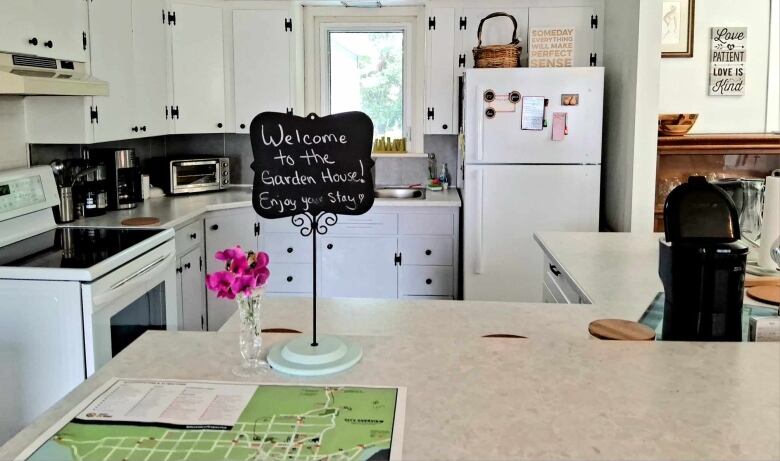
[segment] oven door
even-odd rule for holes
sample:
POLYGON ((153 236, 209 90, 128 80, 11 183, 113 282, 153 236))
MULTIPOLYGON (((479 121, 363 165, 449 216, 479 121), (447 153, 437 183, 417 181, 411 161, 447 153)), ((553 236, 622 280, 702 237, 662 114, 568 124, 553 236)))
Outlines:
POLYGON ((93 283, 82 285, 85 351, 87 377, 93 373, 141 335, 148 330, 177 330, 180 322, 180 314, 177 309, 177 297, 175 267, 175 244, 171 240, 124 265, 93 283))
POLYGON ((204 160, 200 161, 175 161, 171 162, 171 194, 182 193, 196 192, 220 190, 220 162, 213 160, 204 160))

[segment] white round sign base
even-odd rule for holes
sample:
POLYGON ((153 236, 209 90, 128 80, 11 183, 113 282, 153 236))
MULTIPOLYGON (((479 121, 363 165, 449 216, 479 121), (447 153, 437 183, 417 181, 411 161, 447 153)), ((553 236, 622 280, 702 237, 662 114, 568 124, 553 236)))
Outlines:
POLYGON ((287 374, 301 376, 322 376, 346 370, 358 363, 362 356, 362 348, 358 345, 334 336, 322 336, 318 338, 318 347, 311 346, 311 337, 303 335, 295 339, 274 345, 268 353, 267 361, 274 370, 287 374))

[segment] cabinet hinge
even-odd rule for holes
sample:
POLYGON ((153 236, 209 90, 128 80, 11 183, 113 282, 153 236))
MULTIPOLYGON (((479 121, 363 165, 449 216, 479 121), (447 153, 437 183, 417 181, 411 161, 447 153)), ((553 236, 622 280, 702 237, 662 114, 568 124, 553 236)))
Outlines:
POLYGON ((82 44, 83 50, 87 50, 87 35, 86 31, 83 31, 82 34, 82 44))
POLYGON ((428 107, 427 110, 427 119, 430 120, 434 120, 435 118, 435 109, 431 107, 428 107))
POLYGON ((284 29, 285 31, 289 31, 291 32, 293 27, 292 24, 292 19, 290 18, 285 18, 284 23, 284 29))
POLYGON ((99 123, 98 110, 98 106, 90 106, 90 123, 99 123))
POLYGON ((259 236, 260 234, 260 224, 256 222, 255 224, 254 222, 254 234, 255 236, 259 236))
POLYGON ((199 258, 199 271, 202 272, 203 268, 203 260, 202 256, 200 257, 199 258))
POLYGON ((286 108, 286 114, 289 115, 293 115, 293 109, 291 108, 286 108))
POLYGON ((167 15, 167 21, 169 25, 176 25, 176 13, 174 10, 173 12, 169 11, 167 15))
POLYGON ((176 268, 176 272, 180 274, 183 272, 183 266, 182 268, 181 266, 176 268))
POLYGON ((203 316, 203 315, 200 316, 201 320, 201 330, 204 331, 205 331, 205 320, 203 316))
POLYGON ((428 29, 431 30, 435 30, 436 28, 436 20, 435 16, 433 17, 429 17, 428 20, 428 29))
POLYGON ((396 253, 394 256, 394 265, 398 266, 402 265, 402 253, 396 253))
POLYGON ((598 15, 592 15, 591 18, 590 23, 591 29, 598 29, 598 15))
POLYGON ((466 55, 464 54, 460 54, 458 57, 458 67, 464 67, 465 69, 466 63, 466 55))
POLYGON ((592 68, 593 67, 597 65, 597 53, 590 53, 589 58, 589 64, 592 68))
POLYGON ((467 17, 459 17, 459 29, 462 30, 466 30, 467 28, 467 17))
POLYGON ((169 110, 167 104, 165 107, 165 119, 168 120, 169 118, 169 110))
POLYGON ((171 106, 171 116, 172 120, 174 118, 179 119, 179 107, 177 106, 171 106))

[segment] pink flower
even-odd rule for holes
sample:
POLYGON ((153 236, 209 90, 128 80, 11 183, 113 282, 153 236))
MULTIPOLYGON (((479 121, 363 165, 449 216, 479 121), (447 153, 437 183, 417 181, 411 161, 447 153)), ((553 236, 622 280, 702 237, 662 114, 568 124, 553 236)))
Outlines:
POLYGON ((222 261, 229 261, 237 258, 242 257, 246 260, 246 255, 239 245, 235 247, 229 248, 215 253, 215 259, 222 261))
POLYGON ((264 286, 270 276, 270 272, 267 267, 263 267, 255 270, 256 284, 260 287, 264 286))
POLYGON ((250 296, 255 288, 257 287, 257 282, 256 278, 250 275, 241 275, 236 277, 235 278, 231 286, 232 292, 236 294, 242 294, 245 296, 250 296))
POLYGON ((210 290, 218 292, 224 290, 229 290, 232 284, 235 277, 232 273, 224 271, 220 271, 215 273, 209 274, 206 275, 206 285, 210 290))

